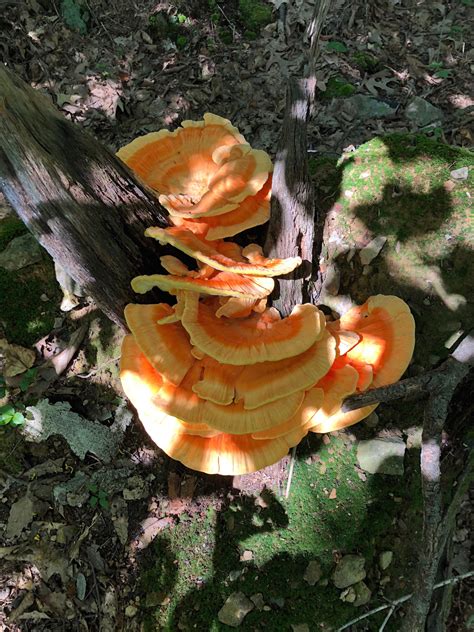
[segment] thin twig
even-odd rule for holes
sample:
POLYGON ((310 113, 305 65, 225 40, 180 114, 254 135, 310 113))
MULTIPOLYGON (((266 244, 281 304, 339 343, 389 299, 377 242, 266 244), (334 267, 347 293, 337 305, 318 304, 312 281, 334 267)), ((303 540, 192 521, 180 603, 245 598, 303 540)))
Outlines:
POLYGON ((393 604, 390 609, 380 627, 378 632, 383 632, 389 620, 394 612, 396 608, 395 604, 394 606, 393 604))
MULTIPOLYGON (((358 617, 353 619, 338 629, 337 632, 341 632, 353 625, 377 613, 393 607, 396 607, 412 598, 413 593, 410 593, 399 598, 387 604, 378 607, 358 617)), ((436 590, 447 585, 451 585, 468 578, 474 576, 474 570, 458 576, 445 580, 434 585, 433 589, 436 590)))
POLYGON ((292 480, 295 463, 296 457, 296 446, 292 447, 290 465, 287 483, 285 493, 285 498, 288 499, 292 480))

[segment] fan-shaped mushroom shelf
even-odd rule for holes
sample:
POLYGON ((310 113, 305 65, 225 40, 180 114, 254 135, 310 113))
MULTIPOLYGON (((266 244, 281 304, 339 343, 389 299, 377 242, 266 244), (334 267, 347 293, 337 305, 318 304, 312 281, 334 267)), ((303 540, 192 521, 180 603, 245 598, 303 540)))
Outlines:
POLYGON ((412 356, 414 341, 414 322, 406 303, 394 296, 373 296, 362 306, 351 309, 339 320, 330 323, 314 304, 297 305, 286 319, 266 303, 274 285, 273 277, 286 274, 300 265, 301 259, 267 259, 256 243, 243 247, 225 239, 269 219, 272 165, 267 153, 251 148, 229 120, 207 113, 201 122, 186 121, 174 133, 165 130, 138 138, 117 153, 148 185, 158 192, 174 226, 167 228, 150 227, 145 234, 196 259, 197 269, 191 270, 175 256, 161 256, 161 264, 167 273, 133 278, 132 287, 139 294, 157 286, 175 296, 177 304, 127 305, 125 315, 131 334, 124 338, 121 362, 121 382, 149 436, 170 456, 197 470, 212 474, 236 475, 255 471, 279 460, 309 432, 328 432, 354 424, 370 414, 375 405, 344 414, 341 410, 342 401, 353 393, 394 382, 404 373, 412 356))

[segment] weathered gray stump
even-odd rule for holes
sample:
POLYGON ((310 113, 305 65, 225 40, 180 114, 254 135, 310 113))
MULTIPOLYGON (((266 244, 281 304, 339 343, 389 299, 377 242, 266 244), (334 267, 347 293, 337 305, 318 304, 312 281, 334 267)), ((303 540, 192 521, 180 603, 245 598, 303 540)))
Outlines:
POLYGON ((153 193, 137 180, 126 166, 94 138, 61 116, 47 99, 4 68, 0 66, 0 189, 23 222, 52 257, 97 303, 100 308, 116 323, 124 325, 123 308, 127 303, 141 300, 131 291, 130 280, 135 276, 158 270, 158 244, 144 237, 144 230, 151 225, 167 226, 167 214, 153 193))

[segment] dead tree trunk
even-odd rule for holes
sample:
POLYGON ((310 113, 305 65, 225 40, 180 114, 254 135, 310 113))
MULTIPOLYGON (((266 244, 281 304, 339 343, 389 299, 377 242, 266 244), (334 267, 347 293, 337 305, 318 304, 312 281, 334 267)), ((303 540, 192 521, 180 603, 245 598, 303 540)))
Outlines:
POLYGON ((0 67, 0 188, 15 211, 44 248, 61 267, 94 298, 98 305, 114 322, 124 325, 123 308, 129 302, 138 302, 130 287, 130 279, 157 269, 157 243, 144 237, 144 230, 151 225, 167 226, 167 213, 150 190, 137 181, 128 168, 95 139, 60 115, 47 99, 4 68, 0 67))

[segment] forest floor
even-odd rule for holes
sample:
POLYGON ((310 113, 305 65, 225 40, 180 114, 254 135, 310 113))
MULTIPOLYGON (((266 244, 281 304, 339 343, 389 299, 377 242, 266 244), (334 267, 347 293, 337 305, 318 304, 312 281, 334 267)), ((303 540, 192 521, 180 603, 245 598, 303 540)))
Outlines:
MULTIPOLYGON (((217 616, 227 598, 242 592, 254 605, 239 627, 247 631, 296 632, 334 630, 366 611, 410 591, 421 520, 419 468, 420 408, 412 404, 383 405, 366 422, 342 432, 306 438, 298 448, 293 478, 286 498, 289 458, 255 475, 231 478, 200 475, 169 459, 151 443, 128 408, 119 384, 117 364, 122 335, 84 298, 72 312, 60 312, 61 295, 50 258, 25 238, 25 228, 0 200, 0 352, 5 359, 0 380, 0 405, 11 405, 16 418, 0 428, 0 605, 0 626, 8 632, 64 630, 230 630, 217 616), (348 553, 363 557, 369 596, 358 605, 332 582, 333 567, 348 553), (359 441, 382 438, 403 447, 404 457, 387 473, 372 474, 360 467, 359 441), (51 426, 37 429, 31 422, 41 415, 51 426)), ((417 323, 417 345, 410 376, 437 365, 474 321, 474 234, 468 218, 473 196, 472 156, 464 149, 472 144, 473 101, 468 90, 474 57, 467 24, 474 10, 470 0, 449 3, 380 1, 365 3, 332 2, 317 68, 318 104, 309 132, 310 163, 319 210, 338 218, 323 248, 327 265, 337 264, 340 280, 324 300, 336 312, 377 292, 398 294, 409 303, 417 323), (384 237, 383 249, 364 267, 358 254, 375 235, 384 237)), ((28 0, 23 3, 6 3, 0 15, 0 57, 20 76, 50 96, 64 114, 115 150, 140 134, 172 126, 210 110, 230 119, 254 146, 275 154, 283 116, 285 76, 303 73, 308 44, 304 32, 312 5, 296 0, 284 11, 285 4, 206 0, 172 3, 28 0)), ((454 476, 462 467, 467 447, 450 442, 450 427, 467 425, 474 405, 461 399, 447 422, 443 467, 454 476)), ((469 501, 467 497, 451 544, 453 573, 470 571, 469 501)), ((449 632, 472 629, 472 582, 457 585, 449 632)), ((359 622, 352 630, 380 630, 385 612, 359 622)), ((400 609, 384 628, 389 632, 398 630, 400 609)))

